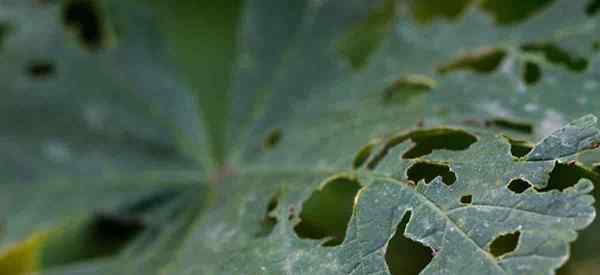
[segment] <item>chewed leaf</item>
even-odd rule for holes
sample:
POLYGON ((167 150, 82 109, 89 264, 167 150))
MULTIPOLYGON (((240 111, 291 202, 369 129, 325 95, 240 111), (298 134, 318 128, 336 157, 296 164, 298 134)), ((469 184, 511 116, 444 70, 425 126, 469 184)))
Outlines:
POLYGON ((570 119, 600 110, 597 94, 600 87, 600 44, 596 0, 355 0, 312 0, 308 1, 246 0, 220 1, 58 0, 0 1, 0 143, 0 275, 60 274, 173 275, 269 274, 318 275, 513 275, 548 274, 583 275, 564 265, 600 261, 600 222, 592 223, 595 217, 593 184, 600 184, 600 151, 580 153, 600 143, 596 116, 588 115, 567 125, 570 119))
POLYGON ((573 121, 544 139, 534 147, 532 151, 526 156, 527 160, 532 161, 543 161, 556 159, 576 154, 582 151, 596 148, 600 143, 600 130, 597 126, 597 117, 590 114, 573 121))

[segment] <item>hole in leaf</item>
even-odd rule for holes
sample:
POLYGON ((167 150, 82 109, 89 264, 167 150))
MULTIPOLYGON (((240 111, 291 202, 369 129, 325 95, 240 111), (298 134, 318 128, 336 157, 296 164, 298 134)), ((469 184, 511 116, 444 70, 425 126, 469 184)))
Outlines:
POLYGON ((55 67, 54 66, 51 62, 42 60, 38 60, 30 63, 27 68, 27 71, 30 76, 35 79, 44 79, 49 77, 53 75, 55 71, 55 67))
POLYGON ((402 219, 397 228, 391 240, 389 241, 385 255, 386 263, 392 275, 400 275, 419 274, 429 263, 433 258, 432 250, 428 247, 418 242, 404 236, 405 229, 411 217, 411 212, 407 212, 402 219))
POLYGON ((441 176, 443 182, 447 185, 452 185, 456 181, 456 177, 455 173, 451 171, 449 166, 444 164, 440 164, 429 162, 417 162, 408 168, 407 173, 408 179, 416 183, 424 179, 426 183, 431 182, 435 177, 441 176))
POLYGON ((513 156, 519 158, 526 156, 533 148, 532 144, 526 141, 513 139, 507 136, 503 136, 510 145, 510 151, 513 156))
POLYGON ((587 4, 586 9, 586 13, 588 16, 592 16, 597 14, 597 13, 600 9, 600 0, 592 0, 587 4))
POLYGON ((256 237, 265 237, 269 235, 273 230, 277 222, 277 220, 272 214, 272 213, 276 208, 278 204, 279 200, 279 194, 275 194, 269 201, 267 205, 266 213, 262 221, 261 220, 260 228, 256 235, 256 237))
POLYGON ((550 174, 550 178, 546 187, 537 190, 541 192, 545 192, 553 190, 557 190, 561 191, 574 185, 581 179, 584 178, 592 180, 595 178, 593 174, 595 172, 590 171, 574 162, 569 163, 565 163, 555 162, 555 165, 553 169, 550 174))
POLYGON ((576 72, 581 72, 585 70, 588 66, 588 62, 585 58, 571 54, 564 50, 552 44, 546 43, 531 43, 522 46, 521 49, 526 52, 537 53, 543 55, 548 61, 557 65, 561 65, 570 70, 576 72))
POLYGON ((460 202, 464 204, 471 204, 472 202, 472 195, 465 195, 461 197, 460 202))
POLYGON ((359 151, 356 155, 353 161, 353 168, 356 169, 360 168, 368 159, 371 155, 372 151, 375 146, 374 142, 366 145, 362 148, 359 151))
POLYGON ((454 0, 450 1, 428 0, 414 0, 410 2, 410 6, 413 13, 417 22, 422 23, 428 23, 432 22, 436 18, 446 18, 451 20, 456 18, 460 16, 473 1, 471 0, 454 0))
POLYGON ((510 181, 507 187, 507 188, 513 192, 518 194, 522 193, 531 187, 531 184, 523 179, 518 178, 510 181))
POLYGON ((520 231, 516 231, 514 232, 498 236, 495 240, 492 241, 490 245, 490 253, 496 257, 499 258, 509 253, 513 252, 517 248, 520 236, 520 231))
POLYGON ((533 85, 537 83, 541 78, 542 74, 540 66, 532 62, 525 62, 523 74, 523 78, 524 82, 528 85, 533 85))
POLYGON ((97 50, 103 47, 106 42, 106 36, 103 24, 104 24, 101 11, 100 10, 98 4, 95 0, 68 0, 63 8, 63 21, 66 26, 74 30, 77 34, 81 43, 87 48, 91 50, 97 50))
POLYGON ((321 239, 327 238, 330 239, 323 244, 326 246, 332 246, 339 245, 344 239, 348 223, 352 214, 354 199, 361 186, 358 182, 345 178, 339 178, 329 182, 319 190, 314 191, 308 200, 304 202, 302 210, 299 216, 302 221, 293 228, 300 238, 321 239))
POLYGON ((518 132, 525 134, 529 134, 533 133, 533 125, 532 125, 528 123, 509 120, 500 118, 501 119, 495 119, 486 121, 486 126, 491 127, 495 127, 507 130, 518 132))
POLYGON ((527 1, 519 0, 487 0, 481 2, 481 8, 492 15, 495 19, 497 24, 503 25, 506 24, 513 24, 521 22, 539 12, 550 5, 555 0, 525 0, 527 1))
POLYGON ((385 89, 384 94, 384 100, 386 103, 397 102, 404 103, 408 102, 411 98, 428 92, 436 86, 436 81, 428 77, 420 75, 409 75, 395 81, 392 85, 385 89))
POLYGON ((270 149, 279 144, 282 138, 282 132, 280 129, 276 128, 276 129, 271 130, 271 132, 267 135, 265 139, 264 138, 263 147, 266 149, 270 149))
POLYGON ((477 138, 473 135, 463 130, 447 128, 435 128, 433 129, 426 129, 413 131, 409 133, 395 137, 388 141, 382 149, 368 164, 368 169, 374 169, 381 160, 386 157, 390 150, 397 145, 402 143, 408 139, 410 139, 416 144, 401 157, 408 159, 417 158, 429 154, 434 150, 442 149, 458 151, 465 150, 471 145, 477 141, 477 138))
POLYGON ((474 135, 470 134, 465 131, 456 129, 440 128, 442 129, 421 130, 412 132, 410 135, 411 140, 415 143, 415 146, 408 150, 402 157, 408 159, 417 158, 429 154, 434 150, 443 149, 456 151, 465 150, 471 145, 477 141, 477 139, 474 135))
POLYGON ((466 54, 447 64, 441 66, 437 68, 437 73, 443 74, 459 70, 467 70, 479 73, 489 73, 495 71, 499 66, 505 57, 506 56, 506 52, 500 49, 494 48, 485 48, 474 52, 466 54))
POLYGON ((359 69, 368 63, 368 58, 378 47, 383 40, 385 36, 392 28, 395 16, 396 8, 396 0, 385 0, 382 6, 374 8, 369 14, 365 21, 354 27, 338 42, 337 47, 338 52, 343 56, 347 58, 354 69, 359 69))

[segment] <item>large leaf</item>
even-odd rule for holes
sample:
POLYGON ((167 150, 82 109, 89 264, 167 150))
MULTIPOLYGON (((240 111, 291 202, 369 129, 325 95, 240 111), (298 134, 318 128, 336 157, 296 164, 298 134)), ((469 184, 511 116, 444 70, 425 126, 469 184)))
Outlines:
MULTIPOLYGON (((593 97, 597 87, 597 20, 588 1, 448 1, 443 6, 435 1, 257 1, 210 3, 206 1, 106 1, 104 6, 94 6, 90 0, 75 0, 62 3, 4 3, 0 15, 10 26, 1 55, 6 56, 0 81, 7 89, 2 128, 8 137, 2 143, 3 179, 14 184, 7 185, 2 207, 8 230, 0 266, 17 253, 41 250, 29 244, 49 228, 70 228, 72 217, 85 217, 104 207, 121 218, 124 206, 170 188, 179 189, 177 199, 135 215, 161 221, 138 235, 124 250, 66 257, 33 267, 54 274, 379 274, 421 272, 428 274, 552 274, 570 258, 570 244, 574 242, 571 264, 560 271, 566 274, 587 274, 600 262, 595 224, 575 238, 594 218, 592 186, 600 177, 592 168, 600 156, 594 150, 600 141, 595 115, 599 107, 593 97), (83 22, 72 14, 64 31, 65 9, 74 3, 101 12, 101 29, 113 38, 103 40, 87 39, 81 48, 83 22), (36 78, 24 78, 19 67, 39 55, 57 60, 55 76, 47 77, 47 63, 29 69, 36 78), (199 197, 203 189, 190 188, 186 182, 212 182, 209 198, 199 197), (186 77, 178 77, 165 56, 172 56, 186 77), (53 194, 73 194, 53 209, 53 194), (21 197, 38 202, 25 208, 18 203, 21 197), (58 266, 101 256, 111 257, 67 266, 58 266), (95 202, 68 212, 64 210, 87 200, 95 202), (111 192, 113 185, 128 192, 111 192), (106 190, 106 200, 96 194, 106 190)), ((74 241, 59 234, 44 238, 45 244, 68 244, 74 241)))

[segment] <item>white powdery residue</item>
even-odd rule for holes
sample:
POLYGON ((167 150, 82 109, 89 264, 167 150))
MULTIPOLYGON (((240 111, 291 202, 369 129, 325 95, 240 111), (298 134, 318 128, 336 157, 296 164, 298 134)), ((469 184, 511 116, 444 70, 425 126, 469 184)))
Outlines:
POLYGON ((545 116, 541 122, 540 125, 539 131, 541 136, 549 136, 555 131, 560 128, 565 124, 565 120, 563 116, 559 113, 553 110, 549 110, 545 112, 545 116))

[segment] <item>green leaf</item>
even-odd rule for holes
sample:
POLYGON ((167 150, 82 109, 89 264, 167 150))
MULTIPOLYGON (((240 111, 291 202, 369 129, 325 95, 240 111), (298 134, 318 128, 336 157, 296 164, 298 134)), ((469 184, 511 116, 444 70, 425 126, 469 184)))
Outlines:
POLYGON ((513 1, 450 1, 441 5, 435 1, 221 1, 108 1, 74 0, 64 2, 1 4, 0 20, 14 26, 1 49, 0 80, 7 93, 0 106, 0 128, 7 137, 0 140, 0 207, 0 273, 17 269, 52 274, 398 274, 409 272, 427 274, 554 274, 590 274, 599 258, 595 218, 593 183, 600 182, 597 121, 598 101, 593 100, 598 87, 597 18, 589 15, 588 3, 567 0, 535 1, 512 8, 513 1), (98 219, 118 228, 118 237, 141 224, 142 229, 106 248, 96 240, 98 219), (24 263, 3 267, 23 246, 28 254, 24 263), (84 41, 103 41, 88 31, 110 40, 91 49, 84 41), (68 3, 81 5, 74 14, 64 15, 68 3), (41 234, 45 237, 37 247, 26 245, 41 234))

